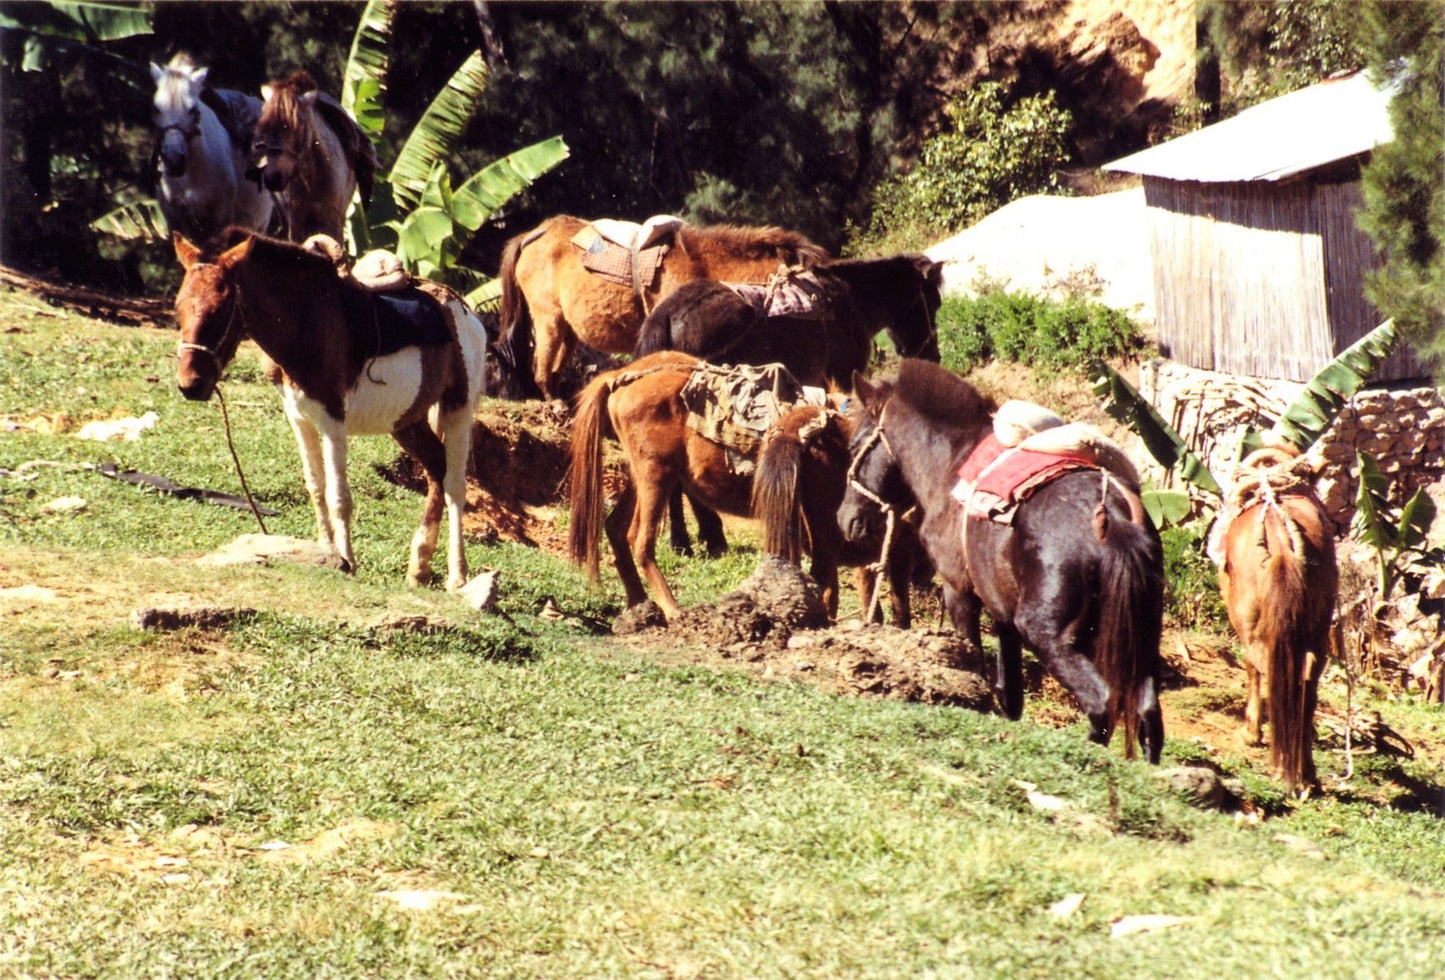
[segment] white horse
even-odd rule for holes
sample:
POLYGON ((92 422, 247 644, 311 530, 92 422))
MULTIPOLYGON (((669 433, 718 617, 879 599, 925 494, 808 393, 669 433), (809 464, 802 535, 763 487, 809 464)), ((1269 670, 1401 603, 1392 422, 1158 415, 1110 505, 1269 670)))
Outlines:
POLYGON ((252 131, 261 109, 261 100, 230 90, 211 90, 206 87, 207 68, 197 67, 184 55, 176 55, 164 68, 152 63, 149 70, 156 85, 152 115, 157 132, 156 147, 159 203, 171 231, 196 241, 206 241, 233 224, 264 232, 270 222, 273 205, 271 194, 244 177, 252 131))

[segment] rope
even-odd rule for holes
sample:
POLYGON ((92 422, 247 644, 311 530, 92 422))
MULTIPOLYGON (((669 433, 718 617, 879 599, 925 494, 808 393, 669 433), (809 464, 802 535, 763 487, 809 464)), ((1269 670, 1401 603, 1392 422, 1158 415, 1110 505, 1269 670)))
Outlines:
POLYGON ((248 504, 260 527, 262 534, 268 534, 267 528, 249 489, 237 452, 234 446, 229 418, 221 387, 218 382, 215 389, 215 394, 220 405, 228 449, 229 449, 244 493, 248 504))

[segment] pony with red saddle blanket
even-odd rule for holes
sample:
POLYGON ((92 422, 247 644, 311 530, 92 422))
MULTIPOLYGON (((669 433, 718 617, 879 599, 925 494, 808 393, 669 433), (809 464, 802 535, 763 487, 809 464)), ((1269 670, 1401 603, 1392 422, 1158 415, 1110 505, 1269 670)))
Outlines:
POLYGON ((1026 645, 1077 699, 1090 724, 1090 739, 1106 745, 1116 729, 1123 731, 1125 756, 1133 757, 1139 744, 1150 763, 1158 762, 1165 734, 1158 698, 1164 573, 1159 536, 1144 518, 1136 476, 1121 451, 1096 434, 1070 433, 1054 419, 1039 433, 1017 440, 1008 418, 995 417, 999 407, 959 377, 932 363, 905 359, 895 380, 873 384, 855 377, 855 395, 865 410, 852 442, 852 476, 837 519, 850 539, 866 535, 873 508, 921 508, 920 538, 942 581, 945 606, 955 627, 981 652, 980 613, 987 610, 998 639, 994 684, 1006 716, 1017 719, 1023 711, 1024 687, 1021 652, 1026 645), (1027 452, 1051 472, 1035 478, 1032 466, 1020 467, 1009 480, 996 483, 991 477, 1016 463, 1027 452), (989 456, 969 462, 980 447, 989 456))
POLYGON ((347 475, 347 440, 353 434, 388 434, 424 468, 428 489, 420 525, 413 537, 407 581, 415 586, 428 583, 444 504, 449 516, 448 589, 465 586, 468 572, 461 524, 466 502, 466 475, 475 407, 484 388, 487 337, 482 322, 445 286, 423 282, 397 292, 378 293, 339 273, 330 255, 233 228, 224 238, 202 249, 177 234, 174 245, 185 274, 175 305, 180 331, 176 384, 188 400, 209 400, 242 339, 251 338, 271 361, 270 378, 281 390, 285 410, 301 451, 305 479, 315 512, 320 540, 335 547, 347 572, 356 570, 350 526, 353 506, 347 475))
POLYGON ((1252 744, 1263 744, 1262 722, 1267 702, 1273 775, 1291 792, 1306 793, 1318 784, 1313 758, 1318 683, 1330 648, 1339 579, 1332 525, 1308 478, 1295 470, 1297 453, 1286 447, 1257 449, 1242 461, 1210 541, 1210 554, 1219 567, 1220 586, 1229 617, 1243 644, 1247 681, 1245 731, 1252 744))

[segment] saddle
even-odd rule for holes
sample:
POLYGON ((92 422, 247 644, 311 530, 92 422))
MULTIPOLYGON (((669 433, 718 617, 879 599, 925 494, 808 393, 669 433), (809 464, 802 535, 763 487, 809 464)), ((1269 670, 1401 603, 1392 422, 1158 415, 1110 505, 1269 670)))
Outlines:
POLYGON ((230 139, 236 152, 244 156, 250 152, 256 125, 259 120, 263 104, 261 100, 238 91, 206 87, 199 93, 199 100, 212 110, 230 139))
POLYGON ((307 239, 301 246, 330 260, 343 280, 341 295, 346 320, 356 334, 362 350, 370 350, 373 357, 385 356, 410 346, 446 345, 453 341, 451 329, 441 304, 456 295, 443 285, 414 277, 407 273, 397 256, 385 250, 368 251, 348 269, 345 250, 330 235, 318 234, 307 239))
POLYGON ((600 219, 592 222, 574 235, 570 242, 582 252, 582 264, 588 271, 609 281, 633 289, 639 294, 654 285, 673 233, 685 224, 681 219, 671 216, 654 216, 641 224, 613 219, 600 219))
POLYGON ((787 412, 801 405, 826 406, 828 399, 825 389, 801 385, 782 364, 724 366, 701 364, 691 373, 679 396, 688 412, 687 424, 701 435, 726 449, 729 468, 734 474, 747 475, 753 472, 756 455, 771 427, 787 412))
POLYGON ((820 319, 825 315, 828 303, 827 290, 817 275, 800 267, 782 267, 765 283, 723 283, 751 306, 758 315, 765 318, 788 316, 810 319, 820 319))
POLYGON ((1009 401, 995 414, 993 431, 982 439, 960 466, 952 494, 965 508, 965 517, 1011 523, 1020 504, 1036 490, 1068 472, 1079 469, 1104 470, 1137 498, 1141 484, 1136 468, 1120 447, 1093 427, 1078 423, 1067 423, 1049 410, 1025 402, 1009 401))

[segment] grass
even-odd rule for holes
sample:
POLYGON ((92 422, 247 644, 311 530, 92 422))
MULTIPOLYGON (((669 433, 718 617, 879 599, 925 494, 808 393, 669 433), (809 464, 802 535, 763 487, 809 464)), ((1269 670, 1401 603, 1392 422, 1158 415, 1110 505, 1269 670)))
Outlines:
MULTIPOLYGON (((505 618, 479 615, 443 591, 404 588, 404 554, 420 501, 371 469, 395 454, 385 439, 352 442, 359 575, 306 568, 206 568, 193 558, 255 527, 249 514, 156 494, 72 466, 104 460, 217 490, 238 490, 214 406, 182 403, 170 383, 174 334, 34 313, 36 299, 0 293, 0 415, 19 421, 66 418, 56 431, 0 431, 0 471, 37 459, 65 464, 0 477, 0 976, 998 976, 1433 975, 1445 950, 1445 854, 1438 817, 1417 804, 1440 797, 1440 779, 1419 761, 1362 757, 1353 790, 1276 808, 1267 779, 1250 776, 1246 791, 1280 815, 1255 825, 1196 809, 1164 789, 1147 769, 1066 731, 948 708, 837 698, 806 687, 693 668, 666 668, 575 621, 554 622, 536 615, 548 595, 568 612, 605 619, 619 608, 615 580, 590 593, 574 569, 531 548, 472 542, 471 562, 501 569, 505 618), (182 598, 251 609, 222 630, 141 631, 129 624, 133 609, 182 598), (160 424, 136 443, 85 443, 72 436, 82 421, 154 409, 160 424), (1112 939, 1116 918, 1159 913, 1183 918, 1175 927, 1112 939), (391 616, 427 616, 434 628, 414 634, 380 625, 391 616), (1031 805, 1022 781, 1067 803, 1056 812, 1031 805), (82 510, 49 514, 45 504, 68 495, 86 499, 82 510), (1077 913, 1059 918, 1048 909, 1071 894, 1085 895, 1077 913), (1294 849, 1282 833, 1309 839, 1328 860, 1294 849)), ((226 387, 238 449, 257 497, 281 511, 271 530, 310 537, 312 521, 290 435, 247 350, 226 387)), ((707 601, 746 576, 756 556, 743 549, 718 562, 666 560, 683 603, 707 601)), ((1394 725, 1445 740, 1438 710, 1402 701, 1380 706, 1394 725)), ((1170 743, 1168 761, 1197 757, 1192 742, 1170 743)))

